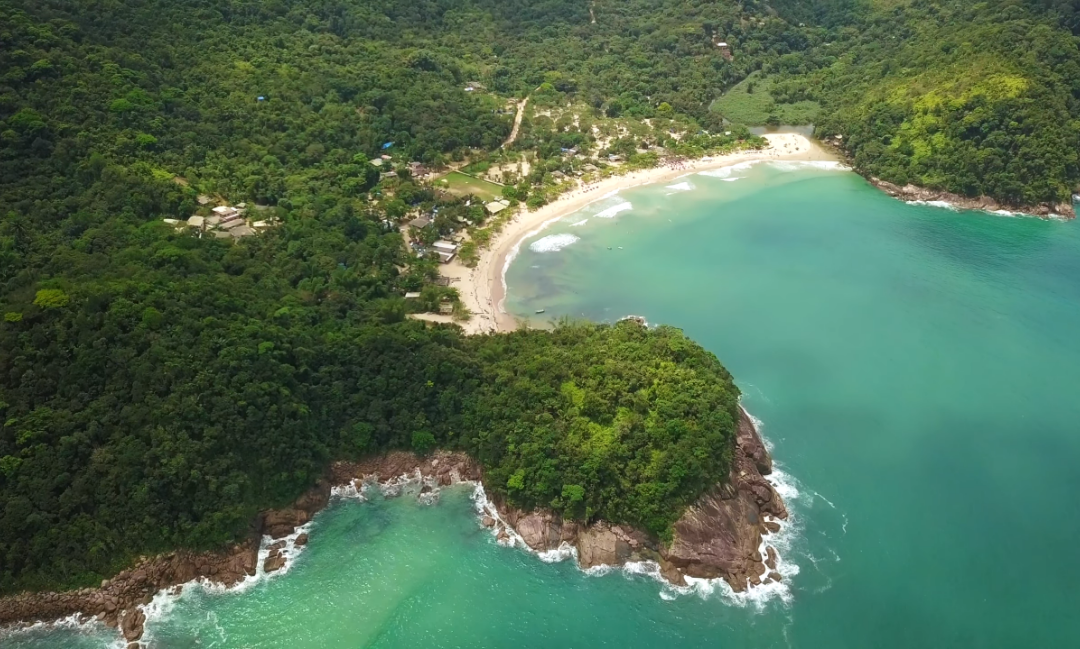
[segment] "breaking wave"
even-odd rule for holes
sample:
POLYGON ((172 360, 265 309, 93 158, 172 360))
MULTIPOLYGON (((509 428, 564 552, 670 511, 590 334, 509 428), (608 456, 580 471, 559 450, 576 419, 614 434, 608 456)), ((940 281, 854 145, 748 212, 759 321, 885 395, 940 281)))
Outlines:
POLYGON ((556 252, 578 241, 580 237, 570 234, 555 234, 546 236, 534 242, 529 246, 530 250, 539 253, 556 252))
POLYGON ((607 208, 596 214, 595 217, 600 218, 613 218, 621 212, 632 209, 632 203, 624 201, 612 207, 607 208))
POLYGON ((933 200, 931 201, 914 200, 912 201, 906 201, 907 204, 912 205, 921 205, 935 207, 945 209, 952 211, 959 211, 959 208, 955 205, 946 201, 933 200))

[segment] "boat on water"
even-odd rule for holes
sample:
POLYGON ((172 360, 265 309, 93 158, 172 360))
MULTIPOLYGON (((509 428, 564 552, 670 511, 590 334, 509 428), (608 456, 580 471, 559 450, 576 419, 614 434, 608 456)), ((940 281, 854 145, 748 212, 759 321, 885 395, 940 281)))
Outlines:
POLYGON ((545 309, 539 309, 534 312, 537 314, 543 314, 545 311, 545 309))

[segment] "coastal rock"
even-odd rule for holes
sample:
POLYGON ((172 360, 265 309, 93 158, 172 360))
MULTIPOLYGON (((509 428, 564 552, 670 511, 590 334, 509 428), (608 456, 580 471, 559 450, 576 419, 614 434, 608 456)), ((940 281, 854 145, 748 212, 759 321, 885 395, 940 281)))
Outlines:
POLYGON ((297 509, 287 509, 283 510, 269 511, 263 513, 261 528, 262 533, 276 539, 282 538, 292 534, 295 528, 305 524, 311 520, 311 514, 305 510, 297 509))
POLYGON ((1001 203, 987 196, 968 197, 943 191, 928 189, 909 184, 901 186, 870 176, 870 182, 892 197, 907 201, 944 202, 961 209, 981 210, 991 212, 1003 210, 1043 217, 1057 216, 1071 219, 1076 217, 1073 206, 1067 203, 1041 203, 1034 205, 1014 205, 1001 203))
MULTIPOLYGON (((502 519, 517 531, 529 547, 537 551, 556 549, 564 542, 576 547, 582 566, 620 565, 628 561, 649 560, 658 562, 662 576, 675 585, 686 585, 685 576, 723 577, 738 591, 762 578, 767 566, 774 573, 775 551, 767 547, 763 564, 759 549, 763 532, 778 530, 780 526, 764 517, 787 518, 786 508, 774 488, 762 477, 772 470, 772 461, 748 415, 741 413, 730 477, 700 498, 674 525, 674 539, 668 548, 641 531, 600 521, 584 527, 548 511, 521 512, 494 501, 502 519)), ((186 582, 202 577, 229 587, 256 573, 260 538, 265 534, 274 539, 284 538, 306 523, 329 502, 331 486, 359 481, 384 483, 404 475, 430 484, 445 485, 481 479, 480 466, 462 453, 438 452, 423 458, 410 453, 392 453, 355 463, 339 462, 332 465, 328 478, 301 496, 288 508, 263 512, 253 523, 249 539, 219 552, 197 553, 180 550, 145 559, 94 589, 83 589, 62 593, 26 593, 0 598, 0 624, 54 620, 74 615, 97 616, 104 622, 120 628, 126 639, 144 624, 134 612, 163 588, 178 594, 186 582)), ((266 572, 280 570, 286 563, 282 544, 263 561, 266 572)), ((483 526, 494 528, 499 542, 508 543, 511 534, 490 514, 481 520, 483 526)), ((308 535, 300 534, 294 545, 304 546, 308 535)), ((141 646, 135 640, 128 647, 141 646)))
MULTIPOLYGON (((768 562, 773 570, 777 559, 776 550, 767 546, 764 559, 759 551, 763 534, 781 529, 778 524, 765 518, 786 519, 788 514, 779 494, 763 476, 772 471, 772 459, 748 413, 740 411, 731 472, 728 480, 717 485, 692 505, 674 525, 673 541, 666 547, 641 531, 600 521, 585 526, 566 521, 552 511, 540 510, 528 512, 518 511, 495 498, 494 503, 502 517, 532 550, 540 552, 556 549, 564 542, 576 547, 579 564, 585 569, 601 565, 622 565, 629 561, 650 560, 659 563, 661 576, 675 585, 685 586, 685 577, 724 578, 737 592, 761 583, 768 562)), ((499 539, 505 539, 500 529, 499 539)))
POLYGON ((304 546, 308 543, 309 537, 307 533, 302 533, 297 536, 294 542, 295 547, 300 547, 304 546))
POLYGON ((120 628, 124 639, 130 642, 138 640, 142 637, 144 630, 144 624, 146 620, 146 616, 140 608, 135 608, 127 611, 121 619, 120 628))
POLYGON ((475 461, 463 453, 440 451, 428 456, 422 457, 406 452, 394 452, 366 459, 359 462, 337 462, 331 466, 331 483, 336 484, 346 484, 352 480, 368 480, 382 483, 403 476, 419 479, 421 476, 429 478, 436 484, 444 486, 463 481, 479 481, 481 477, 480 465, 475 461))
POLYGON ((703 496, 675 523, 672 543, 662 551, 663 556, 688 576, 707 578, 723 577, 737 593, 746 589, 748 583, 756 586, 764 569, 760 552, 762 524, 766 515, 781 519, 787 519, 786 508, 775 490, 761 474, 766 470, 771 471, 772 461, 752 421, 744 410, 740 418, 734 456, 729 480, 703 496))
POLYGON ((275 551, 268 555, 263 565, 264 571, 268 573, 276 571, 285 566, 286 562, 286 558, 279 551, 275 551))

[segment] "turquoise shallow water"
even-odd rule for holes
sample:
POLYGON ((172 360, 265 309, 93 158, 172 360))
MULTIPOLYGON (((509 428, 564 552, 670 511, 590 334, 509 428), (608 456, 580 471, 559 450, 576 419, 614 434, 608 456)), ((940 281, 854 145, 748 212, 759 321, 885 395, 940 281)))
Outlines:
MULTIPOLYGON (((153 647, 751 647, 1011 647, 1080 645, 1077 494, 1080 490, 1080 229, 1076 224, 955 212, 889 200, 852 173, 791 166, 759 165, 722 178, 696 175, 682 179, 690 188, 641 187, 604 200, 525 242, 507 277, 511 312, 611 320, 630 313, 683 328, 730 367, 783 468, 796 531, 782 554, 799 572, 786 580, 788 592, 761 602, 734 601, 723 593, 676 595, 645 576, 586 576, 567 563, 548 564, 517 550, 501 548, 475 523, 467 487, 445 492, 439 506, 423 507, 412 498, 340 503, 315 519, 311 544, 288 572, 234 596, 191 590, 151 624, 153 647), (592 217, 624 202, 633 206, 609 219, 592 217)), ((51 631, 0 637, 4 648, 102 647, 111 636, 102 632, 51 631)))

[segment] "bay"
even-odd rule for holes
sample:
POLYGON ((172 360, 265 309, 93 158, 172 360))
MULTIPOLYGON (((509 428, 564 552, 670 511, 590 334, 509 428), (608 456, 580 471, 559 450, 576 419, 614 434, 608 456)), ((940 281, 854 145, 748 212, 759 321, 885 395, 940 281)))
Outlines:
MULTIPOLYGON (((445 490, 439 505, 423 506, 413 497, 340 501, 314 520, 310 544, 286 574, 266 579, 240 594, 189 589, 154 616, 147 635, 151 647, 724 647, 967 647, 1070 646, 1079 643, 1076 493, 1080 492, 1080 342, 1080 231, 1075 224, 965 212, 895 202, 850 172, 784 163, 758 165, 624 191, 560 221, 524 243, 508 274, 508 310, 543 324, 563 316, 612 321, 630 313, 683 329, 727 364, 772 445, 794 524, 782 554, 791 567, 783 590, 736 599, 723 588, 680 594, 645 576, 618 572, 587 576, 569 562, 548 564, 525 552, 498 546, 473 515, 469 486, 445 490)), ((109 646, 116 638, 103 629, 57 629, 0 636, 0 645, 27 649, 109 646)))

